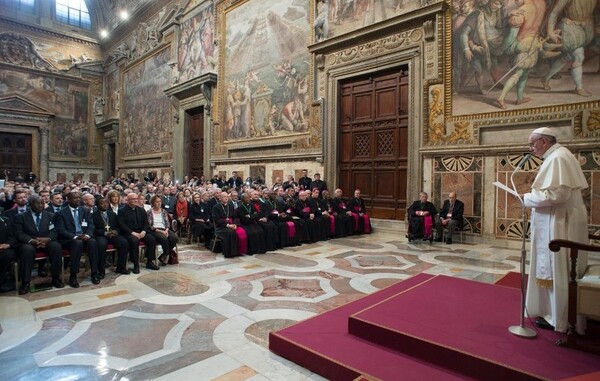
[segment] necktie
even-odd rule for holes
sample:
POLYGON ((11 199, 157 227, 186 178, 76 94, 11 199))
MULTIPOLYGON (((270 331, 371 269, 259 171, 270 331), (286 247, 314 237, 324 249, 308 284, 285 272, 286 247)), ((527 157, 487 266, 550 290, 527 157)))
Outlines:
POLYGON ((36 213, 36 218, 35 223, 38 230, 39 230, 41 221, 41 215, 40 213, 36 213))
POLYGON ((453 207, 454 205, 455 204, 451 203, 449 208, 449 212, 452 212, 453 211, 453 207))
POLYGON ((76 234, 78 235, 82 233, 82 230, 81 225, 79 220, 79 216, 78 209, 73 209, 73 216, 75 224, 76 234))

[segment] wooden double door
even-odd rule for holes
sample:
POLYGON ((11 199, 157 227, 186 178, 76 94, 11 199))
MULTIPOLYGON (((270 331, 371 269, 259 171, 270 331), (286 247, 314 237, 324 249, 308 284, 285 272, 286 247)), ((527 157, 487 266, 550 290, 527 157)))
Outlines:
POLYGON ((360 190, 372 217, 388 219, 404 219, 407 206, 408 125, 409 89, 408 66, 394 70, 349 80, 342 82, 340 87, 341 97, 339 128, 340 143, 339 172, 340 184, 345 196, 350 197, 356 187, 360 190))
POLYGON ((14 180, 17 174, 21 174, 23 178, 32 170, 32 135, 28 134, 24 134, 0 132, 0 145, 1 149, 0 160, 0 177, 2 177, 5 170, 9 172, 9 180, 14 180))

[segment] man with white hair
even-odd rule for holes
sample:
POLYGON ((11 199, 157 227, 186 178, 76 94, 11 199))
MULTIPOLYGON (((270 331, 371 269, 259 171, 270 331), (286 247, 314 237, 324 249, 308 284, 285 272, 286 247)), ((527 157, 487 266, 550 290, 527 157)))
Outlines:
MULTIPOLYGON (((538 327, 552 329, 561 332, 566 332, 568 327, 568 303, 569 257, 564 249, 556 253, 549 250, 549 242, 554 239, 564 239, 584 243, 588 243, 588 217, 586 208, 582 198, 582 189, 589 187, 578 160, 569 150, 558 143, 556 139, 556 130, 546 127, 535 129, 530 135, 528 140, 530 149, 534 155, 544 159, 533 182, 531 192, 523 195, 524 205, 532 209, 531 220, 531 256, 526 301, 526 310, 529 316, 537 316, 536 323, 538 327)), ((582 275, 587 265, 587 253, 579 251, 578 276, 582 275)), ((585 329, 585 319, 578 317, 577 329, 582 335, 585 329)))

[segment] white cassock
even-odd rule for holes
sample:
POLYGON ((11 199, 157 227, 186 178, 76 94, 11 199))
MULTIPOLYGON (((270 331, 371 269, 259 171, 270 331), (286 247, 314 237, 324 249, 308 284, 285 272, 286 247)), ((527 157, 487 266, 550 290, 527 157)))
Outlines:
MULTIPOLYGON (((531 317, 543 317, 560 332, 566 332, 568 325, 568 305, 569 259, 568 250, 564 249, 555 253, 548 248, 549 242, 554 239, 564 239, 588 244, 588 220, 587 211, 582 199, 581 190, 587 188, 588 184, 584 176, 578 161, 568 149, 556 143, 545 152, 543 162, 533 183, 531 192, 524 195, 525 206, 532 208, 531 227, 531 256, 526 301, 526 313, 531 317)), ((578 276, 581 277, 587 265, 588 257, 587 252, 579 251, 578 262, 578 276)), ((585 320, 578 317, 577 330, 583 335, 585 328, 585 320)))

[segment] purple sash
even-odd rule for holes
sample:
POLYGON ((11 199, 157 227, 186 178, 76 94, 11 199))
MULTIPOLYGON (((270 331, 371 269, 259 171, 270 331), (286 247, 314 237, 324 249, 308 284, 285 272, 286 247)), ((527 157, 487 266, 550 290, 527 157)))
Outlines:
POLYGON ((245 230, 241 227, 237 227, 235 231, 238 239, 238 250, 240 254, 247 254, 248 250, 247 234, 245 230))
POLYGON ((295 237, 296 233, 295 225, 294 222, 290 221, 287 221, 286 223, 288 227, 288 237, 292 238, 295 237))

